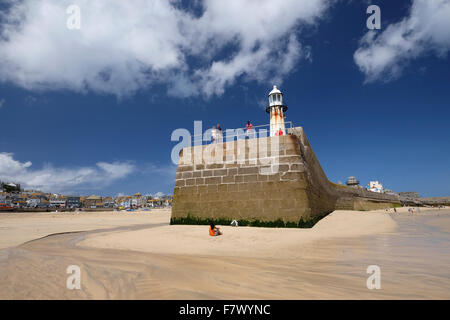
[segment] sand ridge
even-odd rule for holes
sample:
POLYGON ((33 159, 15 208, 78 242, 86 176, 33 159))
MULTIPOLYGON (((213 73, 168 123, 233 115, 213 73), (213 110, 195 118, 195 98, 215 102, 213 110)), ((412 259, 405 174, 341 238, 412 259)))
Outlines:
POLYGON ((320 221, 311 229, 289 228, 268 228, 220 226, 224 234, 218 237, 209 237, 208 232, 208 226, 176 225, 170 225, 134 231, 107 233, 91 236, 78 244, 83 247, 89 247, 128 250, 164 254, 175 254, 209 256, 222 256, 253 257, 257 258, 270 257, 286 258, 301 256, 300 246, 313 241, 340 238, 358 237, 395 231, 396 223, 385 210, 381 210, 365 212, 357 211, 341 211, 333 212, 320 221))

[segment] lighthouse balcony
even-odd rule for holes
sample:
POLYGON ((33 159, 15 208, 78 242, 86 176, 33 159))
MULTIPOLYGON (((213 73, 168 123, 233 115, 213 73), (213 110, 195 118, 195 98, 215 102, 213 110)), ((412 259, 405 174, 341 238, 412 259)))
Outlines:
POLYGON ((288 106, 286 105, 270 105, 266 107, 266 112, 269 113, 270 113, 272 108, 277 108, 275 107, 281 108, 283 112, 286 112, 288 110, 288 106))

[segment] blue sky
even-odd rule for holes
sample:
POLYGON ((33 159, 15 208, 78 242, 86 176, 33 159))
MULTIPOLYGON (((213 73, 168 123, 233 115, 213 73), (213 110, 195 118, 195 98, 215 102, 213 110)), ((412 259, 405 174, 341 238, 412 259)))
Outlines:
POLYGON ((450 72, 448 52, 450 48, 450 0, 350 1, 315 0, 243 2, 186 1, 154 2, 138 0, 125 3, 97 1, 95 6, 86 1, 2 1, 0 52, 0 179, 17 181, 26 186, 67 193, 114 195, 121 193, 172 193, 176 167, 171 161, 171 150, 177 143, 169 140, 174 129, 183 128, 193 131, 193 121, 203 120, 204 130, 219 122, 224 129, 242 127, 248 119, 255 125, 268 123, 269 119, 264 109, 268 93, 275 83, 282 90, 288 107, 287 120, 303 127, 330 181, 345 181, 349 175, 356 176, 364 186, 371 180, 379 180, 387 188, 397 191, 418 191, 421 196, 450 196, 450 132, 449 128, 450 72), (381 8, 381 29, 371 31, 366 28, 367 8, 372 3, 381 8), (81 9, 81 29, 68 30, 66 7, 76 3, 81 9))

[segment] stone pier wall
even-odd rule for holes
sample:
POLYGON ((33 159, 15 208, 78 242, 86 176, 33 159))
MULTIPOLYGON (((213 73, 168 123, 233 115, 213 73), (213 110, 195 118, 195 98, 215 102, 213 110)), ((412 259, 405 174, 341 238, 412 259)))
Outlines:
POLYGON ((329 182, 316 157, 302 128, 298 127, 290 130, 286 136, 233 141, 222 143, 184 148, 181 152, 176 177, 172 214, 172 222, 189 217, 204 221, 212 220, 231 219, 250 221, 297 223, 301 220, 306 221, 316 221, 321 217, 335 210, 337 206, 346 207, 356 210, 364 209, 364 203, 368 204, 385 202, 385 206, 391 206, 391 199, 377 199, 378 195, 374 195, 375 199, 371 199, 369 195, 344 187, 340 188, 329 182))
POLYGON ((189 216, 205 219, 225 219, 271 221, 298 222, 302 216, 306 219, 327 214, 334 209, 335 199, 322 192, 319 186, 312 183, 308 165, 305 161, 304 156, 301 152, 299 136, 294 135, 234 141, 221 144, 188 148, 182 150, 176 177, 172 218, 176 218, 189 216))

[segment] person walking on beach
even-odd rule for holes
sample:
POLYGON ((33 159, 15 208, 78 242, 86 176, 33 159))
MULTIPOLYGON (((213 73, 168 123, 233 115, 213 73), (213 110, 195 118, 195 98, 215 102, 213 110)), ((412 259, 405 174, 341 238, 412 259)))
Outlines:
POLYGON ((218 227, 215 226, 213 222, 212 224, 211 222, 209 230, 209 235, 212 236, 218 236, 223 234, 218 227))

